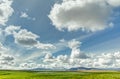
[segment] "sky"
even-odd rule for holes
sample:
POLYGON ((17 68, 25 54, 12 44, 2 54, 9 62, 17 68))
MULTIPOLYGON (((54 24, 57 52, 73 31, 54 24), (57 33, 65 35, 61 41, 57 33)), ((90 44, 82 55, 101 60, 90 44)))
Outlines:
POLYGON ((63 69, 68 69, 74 67, 80 67, 103 68, 119 68, 120 66, 120 10, 120 0, 0 0, 0 69, 27 69, 40 68, 63 69))

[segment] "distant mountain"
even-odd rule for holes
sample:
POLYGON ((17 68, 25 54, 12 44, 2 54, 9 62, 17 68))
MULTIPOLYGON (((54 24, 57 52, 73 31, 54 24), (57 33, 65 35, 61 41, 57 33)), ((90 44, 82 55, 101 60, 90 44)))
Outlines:
POLYGON ((80 67, 76 67, 74 68, 73 68, 68 69, 72 71, 81 70, 101 70, 97 68, 92 68, 80 67))
POLYGON ((62 68, 35 68, 30 70, 37 71, 66 71, 68 69, 62 68))
POLYGON ((28 70, 37 71, 71 71, 84 70, 118 70, 119 72, 120 68, 93 68, 81 67, 75 67, 73 68, 66 69, 64 68, 38 68, 30 69, 28 70))
POLYGON ((80 67, 76 67, 74 68, 73 68, 68 69, 72 71, 81 70, 120 70, 120 68, 92 68, 80 67))
POLYGON ((42 71, 53 70, 49 68, 33 68, 35 69, 31 69, 29 70, 38 71, 42 71))
POLYGON ((70 71, 83 70, 100 70, 96 68, 92 68, 80 67, 77 67, 68 69, 62 68, 35 68, 30 70, 37 71, 70 71))

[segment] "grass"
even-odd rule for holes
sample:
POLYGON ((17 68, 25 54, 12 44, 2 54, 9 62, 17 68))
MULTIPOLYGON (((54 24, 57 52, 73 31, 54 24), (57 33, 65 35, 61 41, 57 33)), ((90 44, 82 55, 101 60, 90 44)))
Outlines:
POLYGON ((117 72, 108 71, 106 72, 102 71, 104 72, 100 71, 101 72, 97 71, 98 72, 94 71, 96 72, 92 71, 88 71, 90 72, 86 71, 81 71, 71 72, 73 71, 65 72, 59 72, 61 71, 57 72, 49 71, 43 71, 39 72, 35 71, 37 72, 33 71, 6 71, 8 70, 4 71, 6 70, 1 70, 0 73, 0 79, 120 79, 120 72, 115 71, 117 72))

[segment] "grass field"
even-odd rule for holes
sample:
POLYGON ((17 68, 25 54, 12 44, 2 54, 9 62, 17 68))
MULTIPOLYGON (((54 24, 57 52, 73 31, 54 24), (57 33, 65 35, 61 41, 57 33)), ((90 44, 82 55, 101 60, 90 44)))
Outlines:
POLYGON ((69 72, 56 72, 50 71, 52 72, 48 71, 50 72, 46 71, 37 72, 33 71, 5 71, 1 70, 0 73, 0 79, 120 79, 120 72, 108 71, 107 72, 105 71, 106 72, 102 71, 104 72, 100 71, 101 72, 97 71, 81 71, 71 72, 73 71, 69 72))

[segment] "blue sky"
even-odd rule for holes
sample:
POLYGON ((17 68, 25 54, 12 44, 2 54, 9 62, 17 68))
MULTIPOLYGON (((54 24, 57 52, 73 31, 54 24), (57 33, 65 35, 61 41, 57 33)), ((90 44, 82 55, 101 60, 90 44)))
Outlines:
POLYGON ((120 0, 84 0, 86 1, 78 0, 9 0, 0 0, 0 39, 0 68, 3 69, 15 69, 34 68, 38 67, 49 68, 67 68, 79 66, 92 67, 119 67, 120 65, 115 63, 119 63, 120 56, 118 56, 120 53, 120 36, 120 30, 119 32, 120 26, 120 0), (113 58, 117 58, 115 62, 114 63, 113 58), (59 66, 56 64, 60 63, 60 65, 59 66), (105 60, 106 58, 106 61, 102 61, 105 60))

